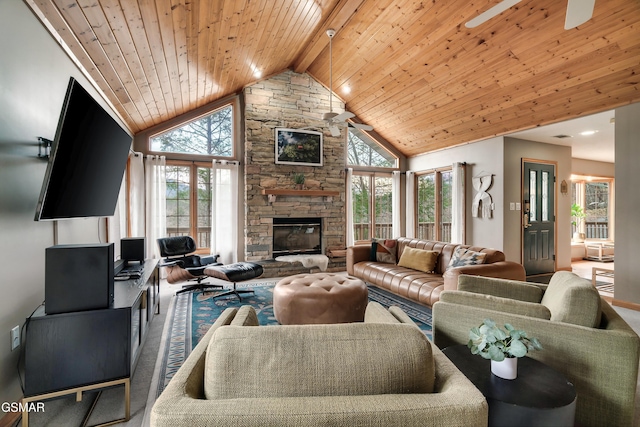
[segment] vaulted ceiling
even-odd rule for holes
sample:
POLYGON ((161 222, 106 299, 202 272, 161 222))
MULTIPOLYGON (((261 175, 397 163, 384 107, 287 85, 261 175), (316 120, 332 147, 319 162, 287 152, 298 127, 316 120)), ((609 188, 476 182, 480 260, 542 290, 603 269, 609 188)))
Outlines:
POLYGON ((113 105, 133 134, 233 93, 254 82, 287 69, 308 73, 325 86, 330 87, 328 36, 324 32, 330 27, 338 31, 333 41, 333 89, 346 103, 346 108, 407 156, 577 117, 640 101, 640 0, 597 0, 592 19, 572 30, 564 30, 566 0, 525 0, 476 28, 469 29, 463 24, 500 1, 496 0, 243 0, 25 0, 57 40, 61 40, 113 105))

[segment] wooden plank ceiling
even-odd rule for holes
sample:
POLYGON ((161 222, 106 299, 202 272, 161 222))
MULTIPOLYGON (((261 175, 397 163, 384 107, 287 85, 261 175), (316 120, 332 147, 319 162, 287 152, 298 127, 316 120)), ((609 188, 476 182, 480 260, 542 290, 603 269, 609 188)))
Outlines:
POLYGON ((63 40, 134 133, 236 92, 259 79, 288 69, 309 74, 329 88, 328 27, 338 30, 333 42, 333 88, 359 120, 372 125, 380 135, 407 156, 577 117, 640 101, 640 0, 597 0, 592 20, 572 30, 564 30, 566 0, 525 0, 498 16, 471 30, 463 24, 499 1, 495 0, 250 0, 25 0, 57 39, 63 40), (341 91, 346 85, 352 89, 348 95, 341 91))

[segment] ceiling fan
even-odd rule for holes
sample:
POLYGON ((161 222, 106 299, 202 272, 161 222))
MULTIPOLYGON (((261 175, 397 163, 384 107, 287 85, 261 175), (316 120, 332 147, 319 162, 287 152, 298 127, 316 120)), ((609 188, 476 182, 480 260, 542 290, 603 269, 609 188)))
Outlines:
MULTIPOLYGON (((592 16, 595 3, 595 0, 568 0, 565 22, 565 31, 574 28, 588 21, 592 16)), ((473 28, 483 23, 496 16, 520 2, 522 0, 504 0, 472 19, 464 25, 468 28, 473 28)))
MULTIPOLYGON (((327 29, 326 33, 329 38, 330 58, 330 111, 323 114, 323 119, 327 124, 331 133, 331 135, 335 137, 340 136, 340 131, 339 126, 347 123, 346 120, 355 117, 355 114, 348 111, 339 114, 334 112, 332 108, 332 96, 333 92, 332 87, 332 40, 336 32, 334 29, 327 29)), ((373 130, 373 126, 351 122, 347 124, 361 130, 369 131, 373 130)))

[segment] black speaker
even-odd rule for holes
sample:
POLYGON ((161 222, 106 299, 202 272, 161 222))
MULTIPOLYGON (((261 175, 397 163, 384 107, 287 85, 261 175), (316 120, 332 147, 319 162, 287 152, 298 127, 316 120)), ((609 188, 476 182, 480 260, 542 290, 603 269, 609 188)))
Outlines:
POLYGON ((114 243, 104 244, 58 245, 46 248, 45 259, 45 314, 54 314, 96 309, 108 308, 112 305, 114 297, 114 243))
POLYGON ((121 238, 121 259, 125 261, 138 261, 142 263, 146 260, 146 253, 145 238, 121 238))

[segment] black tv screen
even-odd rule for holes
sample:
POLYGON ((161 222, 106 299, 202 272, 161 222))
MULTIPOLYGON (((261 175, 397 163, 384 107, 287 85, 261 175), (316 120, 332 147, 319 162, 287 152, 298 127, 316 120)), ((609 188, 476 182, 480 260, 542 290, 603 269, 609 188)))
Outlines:
POLYGON ((52 145, 42 188, 36 210, 35 220, 48 220, 89 217, 106 217, 114 214, 132 140, 132 136, 120 126, 107 111, 106 112, 72 76, 69 82, 56 133, 52 145))

